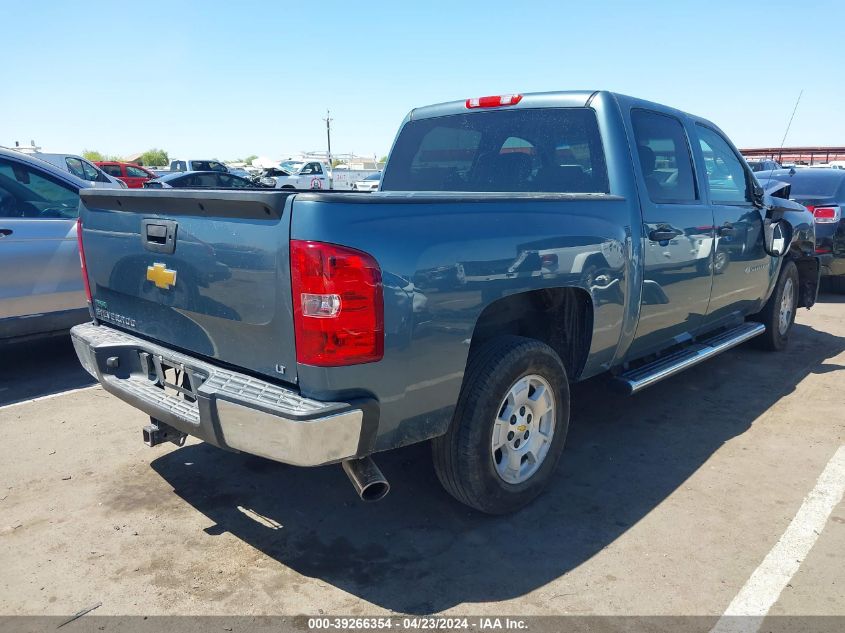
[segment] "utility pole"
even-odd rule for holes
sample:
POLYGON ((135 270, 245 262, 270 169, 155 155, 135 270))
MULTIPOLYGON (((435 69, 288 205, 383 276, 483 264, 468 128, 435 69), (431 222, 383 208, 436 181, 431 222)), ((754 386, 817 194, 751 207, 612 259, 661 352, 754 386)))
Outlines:
POLYGON ((333 120, 330 116, 330 110, 327 109, 327 115, 324 120, 326 123, 327 136, 328 156, 328 161, 330 168, 332 163, 331 144, 331 123, 333 120))
POLYGON ((330 116, 330 110, 327 108, 327 115, 325 119, 327 135, 327 145, 328 149, 327 154, 328 169, 330 170, 328 175, 329 179, 329 189, 333 189, 333 177, 332 179, 333 170, 331 148, 331 123, 333 119, 330 116))

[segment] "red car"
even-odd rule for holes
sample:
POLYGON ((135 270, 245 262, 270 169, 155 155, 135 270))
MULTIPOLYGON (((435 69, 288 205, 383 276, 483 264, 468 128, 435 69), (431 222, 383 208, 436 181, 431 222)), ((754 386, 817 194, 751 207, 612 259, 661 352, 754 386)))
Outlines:
POLYGON ((145 182, 158 176, 154 173, 140 166, 130 163, 114 161, 99 161, 94 163, 108 174, 125 182, 128 188, 142 188, 145 182))

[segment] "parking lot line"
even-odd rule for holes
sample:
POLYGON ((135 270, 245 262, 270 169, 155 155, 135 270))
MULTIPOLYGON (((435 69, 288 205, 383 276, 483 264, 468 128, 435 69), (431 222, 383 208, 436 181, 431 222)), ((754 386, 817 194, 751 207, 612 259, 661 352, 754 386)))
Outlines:
POLYGON ((805 498, 799 510, 783 534, 729 605, 724 614, 713 628, 710 633, 754 633, 759 630, 765 616, 796 572, 818 538, 833 510, 842 499, 845 492, 845 446, 840 446, 828 463, 818 479, 814 488, 805 498))
POLYGON ((100 387, 99 383, 88 386, 59 392, 55 393, 8 404, 0 406, 0 410, 24 405, 44 400, 47 400, 93 389, 100 387))

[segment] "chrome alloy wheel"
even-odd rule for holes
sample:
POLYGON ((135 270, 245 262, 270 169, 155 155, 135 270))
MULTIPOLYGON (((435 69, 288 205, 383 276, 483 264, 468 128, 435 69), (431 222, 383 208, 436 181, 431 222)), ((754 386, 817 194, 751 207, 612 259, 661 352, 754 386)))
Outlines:
POLYGON ((530 479, 542 464, 549 450, 555 429, 556 411, 556 397, 549 383, 542 376, 532 374, 521 378, 514 383, 501 403, 492 433, 491 447, 493 463, 500 478, 508 484, 520 484, 530 479))
POLYGON ((791 324, 795 303, 795 287, 792 278, 788 277, 784 284, 782 298, 779 312, 778 325, 778 330, 780 335, 785 336, 791 324))

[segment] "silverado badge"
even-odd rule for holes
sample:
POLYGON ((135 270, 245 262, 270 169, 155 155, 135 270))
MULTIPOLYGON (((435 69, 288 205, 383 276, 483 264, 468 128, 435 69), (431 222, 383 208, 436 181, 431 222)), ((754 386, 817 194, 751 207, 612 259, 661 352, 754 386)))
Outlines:
POLYGON ((176 284, 177 271, 166 268, 165 264, 161 263, 155 263, 151 266, 147 267, 146 279, 154 283, 157 288, 168 290, 176 284))

